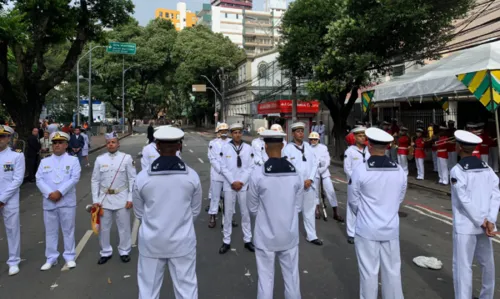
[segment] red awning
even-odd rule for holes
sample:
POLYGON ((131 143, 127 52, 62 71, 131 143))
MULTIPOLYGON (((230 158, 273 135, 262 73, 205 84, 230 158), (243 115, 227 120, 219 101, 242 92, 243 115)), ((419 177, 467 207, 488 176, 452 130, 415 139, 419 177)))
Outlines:
MULTIPOLYGON (((278 100, 275 101, 258 104, 258 114, 264 115, 276 113, 292 113, 292 100, 278 100)), ((319 112, 319 101, 315 100, 310 101, 298 101, 297 106, 297 113, 305 114, 306 113, 310 114, 314 114, 319 112)))

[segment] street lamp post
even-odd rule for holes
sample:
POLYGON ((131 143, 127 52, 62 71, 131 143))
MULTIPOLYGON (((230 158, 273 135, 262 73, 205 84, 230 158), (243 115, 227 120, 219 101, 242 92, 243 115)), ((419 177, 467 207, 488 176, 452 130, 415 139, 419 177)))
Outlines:
MULTIPOLYGON (((217 95, 216 91, 212 88, 208 87, 206 87, 207 90, 211 90, 214 94, 214 108, 216 114, 217 112, 217 95)), ((217 125, 218 116, 214 114, 215 119, 215 123, 217 127, 217 125)))
POLYGON ((126 133, 125 132, 125 113, 124 115, 125 107, 125 73, 133 67, 129 67, 128 69, 125 69, 124 61, 124 57, 123 56, 122 71, 122 115, 123 121, 122 130, 122 134, 126 133))

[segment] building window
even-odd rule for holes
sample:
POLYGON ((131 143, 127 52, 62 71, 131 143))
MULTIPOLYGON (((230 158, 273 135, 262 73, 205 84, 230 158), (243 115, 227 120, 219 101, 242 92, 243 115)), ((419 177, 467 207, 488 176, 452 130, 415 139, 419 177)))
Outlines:
POLYGON ((260 62, 258 66, 258 73, 259 79, 267 79, 268 75, 268 67, 266 62, 260 62))
POLYGON ((180 19, 180 15, 178 13, 176 16, 177 21, 178 20, 180 19))
POLYGON ((163 18, 163 12, 160 11, 159 13, 159 17, 162 18, 163 18))

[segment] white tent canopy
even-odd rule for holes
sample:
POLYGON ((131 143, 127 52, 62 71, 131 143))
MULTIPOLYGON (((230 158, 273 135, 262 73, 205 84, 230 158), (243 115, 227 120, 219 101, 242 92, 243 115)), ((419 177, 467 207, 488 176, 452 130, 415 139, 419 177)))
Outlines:
POLYGON ((395 78, 374 88, 375 92, 372 102, 379 102, 392 100, 399 101, 406 101, 408 98, 448 94, 462 93, 467 91, 467 87, 457 79, 456 75, 483 70, 491 70, 500 69, 500 42, 494 42, 457 52, 434 63, 427 65, 420 69, 395 78))

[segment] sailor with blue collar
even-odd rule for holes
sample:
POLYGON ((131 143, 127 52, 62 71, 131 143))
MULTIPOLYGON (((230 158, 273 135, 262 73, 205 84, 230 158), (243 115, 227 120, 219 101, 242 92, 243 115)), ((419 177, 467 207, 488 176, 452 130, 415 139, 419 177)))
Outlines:
MULTIPOLYGON (((365 136, 366 127, 359 125, 350 131, 352 132, 355 138, 355 144, 348 147, 345 152, 344 159, 344 171, 346 175, 348 182, 354 170, 359 164, 365 164, 370 157, 369 151, 366 145, 366 134, 365 136)), ((348 240, 347 240, 349 244, 354 244, 355 240, 354 239, 355 235, 356 217, 352 211, 348 203, 346 210, 346 231, 348 236, 348 240)))
MULTIPOLYGON (((152 162, 158 158, 160 156, 157 149, 156 144, 155 142, 152 142, 145 146, 144 147, 141 153, 141 169, 148 169, 152 162)), ((181 157, 182 145, 181 147, 176 153, 176 154, 179 158, 183 158, 181 157)), ((160 126, 153 129, 156 131, 162 127, 171 127, 171 125, 167 125, 165 126, 160 126)))
POLYGON ((316 198, 316 189, 314 185, 319 164, 319 162, 309 144, 303 141, 304 135, 305 124, 301 122, 293 123, 291 127, 293 137, 293 141, 287 144, 282 154, 296 167, 303 183, 302 210, 304 225, 307 235, 306 240, 311 243, 319 246, 323 245, 323 241, 319 240, 316 234, 315 224, 316 198))
POLYGON ((79 159, 75 156, 68 155, 66 151, 70 137, 67 133, 61 132, 55 132, 50 135, 53 149, 53 154, 49 157, 42 159, 36 175, 36 183, 38 188, 42 194, 43 198, 44 221, 45 227, 46 262, 41 268, 42 272, 48 270, 57 264, 59 255, 58 249, 59 231, 61 227, 64 243, 64 251, 63 256, 66 262, 66 266, 71 269, 76 267, 75 258, 76 254, 75 249, 75 240, 74 236, 76 209, 77 204, 76 197, 76 186, 80 178, 81 169, 79 159))
POLYGON ((224 203, 225 211, 223 227, 223 243, 219 250, 219 254, 225 254, 230 248, 232 229, 232 220, 236 199, 239 202, 241 215, 241 225, 244 237, 244 247, 249 251, 254 252, 254 246, 252 242, 251 223, 250 216, 247 205, 247 193, 250 176, 254 166, 252 147, 242 141, 242 133, 243 127, 241 123, 231 124, 230 129, 232 140, 222 147, 222 157, 221 164, 222 174, 225 179, 224 184, 224 203))
POLYGON ((196 236, 194 228, 194 222, 200 212, 202 200, 202 190, 198 174, 175 155, 180 148, 184 132, 176 127, 162 127, 155 132, 154 136, 160 156, 154 161, 149 169, 144 169, 137 175, 133 195, 133 204, 136 217, 142 221, 138 235, 138 247, 139 251, 138 274, 139 299, 160 299, 160 291, 164 278, 164 272, 167 264, 173 284, 175 298, 198 298, 198 290, 196 272, 196 236))
MULTIPOLYGON (((252 147, 254 155, 254 160, 255 164, 259 166, 263 165, 268 158, 267 154, 265 150, 265 144, 261 135, 259 137, 252 140, 252 147)), ((266 130, 264 127, 260 127, 257 131, 258 136, 259 135, 266 130)))
POLYGON ((365 164, 359 164, 353 171, 348 184, 348 203, 356 217, 356 239, 355 246, 360 276, 360 298, 367 299, 376 299, 378 295, 379 272, 382 276, 382 298, 403 299, 401 276, 401 264, 399 240, 399 218, 398 213, 400 205, 405 197, 407 185, 407 176, 402 168, 385 155, 386 147, 395 139, 391 135, 378 128, 369 128, 365 132, 369 142, 368 146, 371 156, 365 164))
POLYGON ((0 172, 0 178, 3 182, 3 187, 0 193, 0 214, 2 215, 6 232, 9 256, 7 263, 9 266, 9 275, 14 275, 19 273, 19 264, 21 260, 20 255, 20 226, 19 199, 20 187, 24 180, 25 166, 25 159, 23 154, 12 150, 9 146, 9 143, 14 131, 11 127, 0 125, 0 163, 3 167, 3 172, 0 172))
POLYGON ((461 160, 451 170, 451 185, 453 217, 453 274, 455 295, 455 299, 468 299, 473 297, 473 261, 475 257, 482 270, 482 287, 479 299, 493 299, 495 291, 495 271, 494 256, 491 237, 494 237, 495 226, 500 205, 500 194, 498 177, 487 163, 471 155, 477 145, 482 143, 482 139, 473 133, 457 129, 454 134, 457 143, 457 147, 461 160))
POLYGON ((282 141, 286 134, 270 130, 267 130, 261 133, 269 159, 261 166, 255 167, 252 173, 248 194, 248 207, 252 215, 256 216, 255 220, 254 237, 258 275, 258 289, 257 298, 273 298, 275 256, 279 258, 285 285, 285 299, 301 299, 298 263, 299 252, 298 248, 299 240, 298 217, 302 204, 303 182, 295 167, 285 158, 280 158, 283 145, 282 141))

